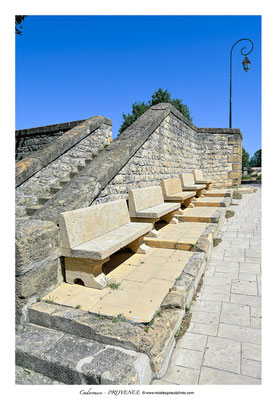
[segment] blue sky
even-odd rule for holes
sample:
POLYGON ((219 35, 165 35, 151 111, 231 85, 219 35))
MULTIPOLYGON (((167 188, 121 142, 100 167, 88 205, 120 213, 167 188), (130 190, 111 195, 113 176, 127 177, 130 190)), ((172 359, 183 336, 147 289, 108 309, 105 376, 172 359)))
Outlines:
POLYGON ((173 98, 178 98, 188 105, 193 117, 193 123, 199 127, 229 127, 229 56, 232 45, 238 40, 245 37, 250 38, 254 43, 254 51, 248 56, 251 62, 250 70, 245 74, 241 64, 244 57, 240 53, 241 47, 248 44, 237 45, 233 52, 233 127, 241 129, 244 139, 244 147, 251 155, 261 147, 261 16, 29 16, 23 24, 23 35, 16 38, 16 129, 27 128, 88 118, 95 115, 103 115, 113 120, 113 136, 116 137, 122 121, 122 112, 126 113, 131 112, 132 103, 139 101, 149 101, 153 92, 160 88, 168 89, 173 98))

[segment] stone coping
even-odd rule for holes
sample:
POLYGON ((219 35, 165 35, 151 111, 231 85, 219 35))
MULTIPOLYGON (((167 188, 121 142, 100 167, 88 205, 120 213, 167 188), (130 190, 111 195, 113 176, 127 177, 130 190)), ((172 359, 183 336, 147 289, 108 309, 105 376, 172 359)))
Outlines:
POLYGON ((19 137, 41 134, 46 134, 50 132, 66 131, 71 129, 76 126, 86 121, 85 119, 81 119, 83 120, 79 120, 62 123, 55 124, 36 127, 24 129, 16 130, 15 132, 16 136, 21 136, 19 137))
POLYGON ((33 152, 31 156, 23 159, 16 163, 16 187, 20 185, 37 172, 63 154, 103 124, 112 125, 112 122, 107 117, 96 116, 86 120, 68 131, 61 136, 51 142, 51 144, 44 148, 33 152))

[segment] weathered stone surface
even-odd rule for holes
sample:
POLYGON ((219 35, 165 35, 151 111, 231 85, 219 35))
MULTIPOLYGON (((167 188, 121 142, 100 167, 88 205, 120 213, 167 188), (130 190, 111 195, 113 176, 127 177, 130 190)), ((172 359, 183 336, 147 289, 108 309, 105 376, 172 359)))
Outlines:
POLYGON ((16 366, 15 371, 15 384, 18 385, 64 385, 64 383, 57 381, 59 380, 49 378, 45 375, 35 372, 27 368, 19 367, 21 366, 16 366))
POLYGON ((17 163, 16 168, 16 186, 20 185, 29 178, 36 172, 51 162, 64 153, 81 140, 83 139, 96 129, 102 124, 111 125, 111 120, 104 117, 100 117, 96 116, 98 117, 93 117, 85 121, 84 122, 68 131, 63 135, 50 143, 47 147, 37 151, 27 160, 23 160, 17 163))
POLYGON ((19 276, 47 261, 55 260, 60 254, 59 246, 60 242, 59 229, 53 222, 49 221, 20 220, 16 222, 16 275, 19 276))
POLYGON ((228 161, 232 163, 241 163, 242 161, 242 159, 240 155, 234 154, 232 154, 228 156, 228 161))
POLYGON ((144 354, 137 353, 133 351, 102 344, 75 336, 29 324, 25 329, 17 335, 16 342, 16 361, 19 366, 30 368, 39 373, 44 374, 53 379, 58 376, 61 381, 68 384, 149 384, 152 378, 152 374, 148 357, 144 354))
POLYGON ((239 171, 233 171, 229 172, 229 177, 232 179, 237 179, 241 178, 242 173, 241 170, 239 171))

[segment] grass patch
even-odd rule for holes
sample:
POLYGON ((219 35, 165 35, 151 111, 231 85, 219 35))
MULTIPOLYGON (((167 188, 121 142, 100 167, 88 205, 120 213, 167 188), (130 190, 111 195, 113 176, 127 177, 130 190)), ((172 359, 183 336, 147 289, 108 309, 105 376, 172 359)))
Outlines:
POLYGON ((233 197, 231 198, 235 199, 240 200, 242 199, 242 194, 237 191, 234 191, 233 193, 233 197))
POLYGON ((46 299, 45 300, 46 302, 52 304, 54 303, 57 298, 58 297, 50 296, 46 299))
POLYGON ((158 315, 159 318, 161 315, 161 311, 159 311, 157 312, 156 313, 152 319, 148 324, 148 325, 144 327, 144 331, 147 332, 148 332, 150 328, 153 329, 155 328, 152 326, 154 323, 155 319, 158 315))
POLYGON ((214 238, 213 241, 213 245, 214 247, 218 246, 218 243, 219 245, 222 241, 222 239, 218 238, 214 238))
POLYGON ((179 328, 175 334, 175 338, 177 342, 179 340, 182 338, 189 327, 190 325, 192 315, 193 314, 188 311, 187 310, 186 314, 182 320, 181 324, 179 328))
POLYGON ((115 281, 115 280, 110 279, 109 281, 108 279, 107 286, 108 287, 113 290, 118 290, 120 286, 120 283, 115 281))
POLYGON ((225 214, 225 218, 228 218, 226 219, 233 217, 235 214, 236 213, 232 210, 227 210, 225 214))
POLYGON ((80 309, 81 306, 80 305, 76 305, 75 309, 76 307, 76 309, 80 309))

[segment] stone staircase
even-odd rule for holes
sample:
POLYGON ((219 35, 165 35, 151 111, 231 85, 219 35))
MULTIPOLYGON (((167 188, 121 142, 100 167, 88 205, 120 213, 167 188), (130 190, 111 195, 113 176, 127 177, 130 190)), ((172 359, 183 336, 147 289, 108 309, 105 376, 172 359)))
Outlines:
POLYGON ((26 215, 17 218, 17 219, 24 220, 29 219, 29 217, 33 215, 41 208, 60 190, 68 183, 72 180, 71 179, 84 169, 98 154, 100 150, 99 150, 96 155, 95 151, 89 155, 86 155, 86 158, 84 160, 80 160, 80 163, 73 167, 69 174, 57 180, 54 186, 50 186, 49 192, 41 195, 37 197, 36 203, 25 207, 26 215))

